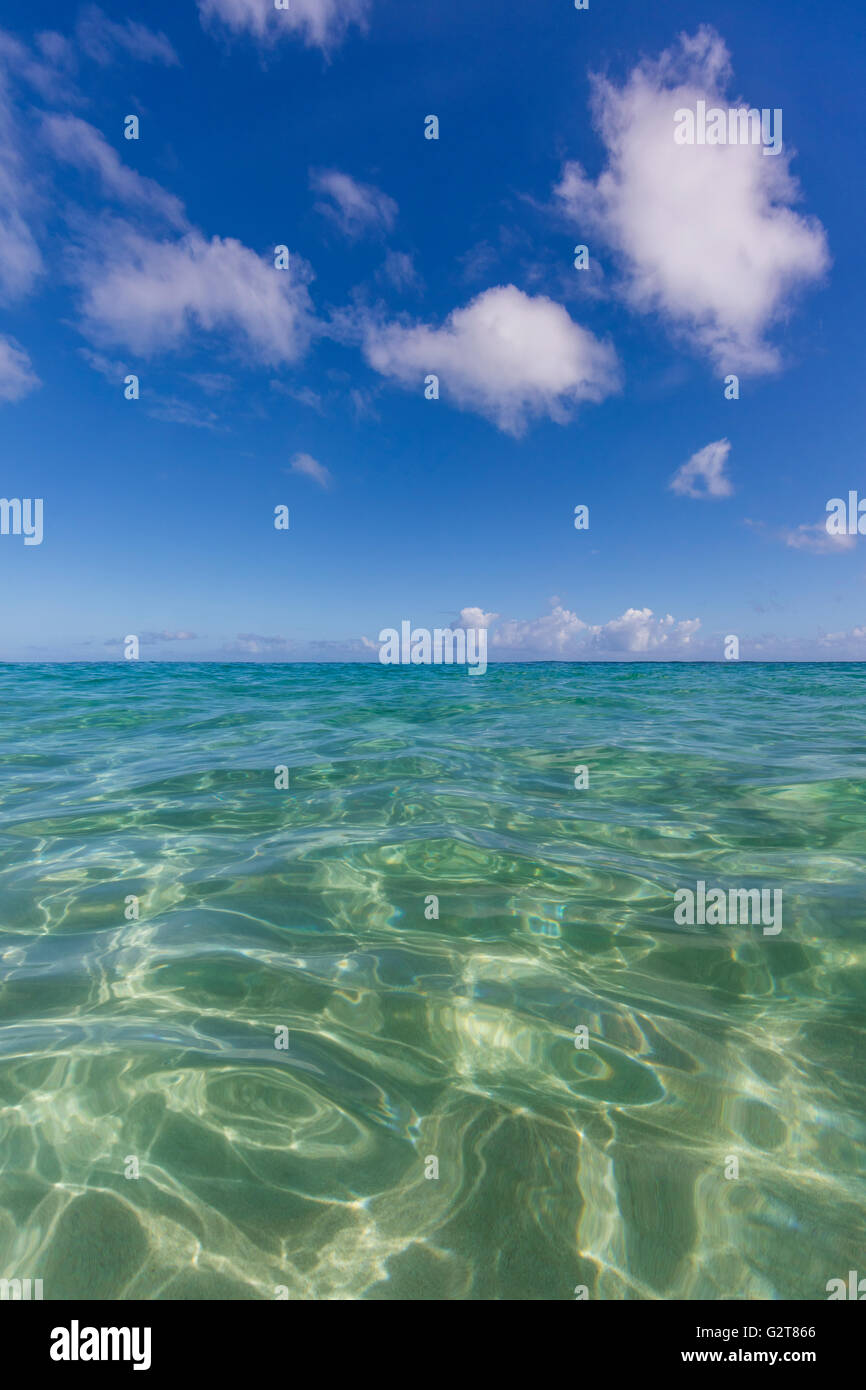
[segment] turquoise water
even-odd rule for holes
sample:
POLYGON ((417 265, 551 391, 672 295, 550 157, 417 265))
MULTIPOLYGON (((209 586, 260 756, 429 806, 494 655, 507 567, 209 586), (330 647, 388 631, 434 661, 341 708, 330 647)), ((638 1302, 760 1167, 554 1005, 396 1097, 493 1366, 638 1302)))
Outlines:
POLYGON ((43 1278, 45 1298, 274 1298, 278 1288, 292 1299, 573 1299, 576 1285, 598 1299, 825 1299, 827 1280, 866 1269, 864 1151, 866 1120, 864 893, 866 886, 866 672, 862 666, 507 665, 474 679, 459 670, 341 666, 139 665, 0 667, 0 1277, 43 1278), (755 926, 675 926, 673 892, 701 879, 713 886, 782 888, 785 925, 775 938, 755 926), (575 766, 589 767, 589 788, 575 790, 575 766), (289 768, 289 790, 275 789, 276 766, 289 768), (588 1027, 588 1049, 574 1047, 577 1027, 588 1027))

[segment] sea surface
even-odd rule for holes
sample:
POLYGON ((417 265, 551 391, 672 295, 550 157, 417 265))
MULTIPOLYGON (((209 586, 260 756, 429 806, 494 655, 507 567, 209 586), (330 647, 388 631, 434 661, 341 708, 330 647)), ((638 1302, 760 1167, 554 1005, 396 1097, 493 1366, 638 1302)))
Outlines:
POLYGON ((541 1300, 604 1299, 825 1299, 828 1280, 866 1272, 866 667, 858 665, 493 664, 483 677, 458 669, 333 665, 166 665, 144 663, 0 667, 0 1277, 42 1278, 45 1299, 541 1300), (710 887, 782 889, 784 927, 676 925, 673 894, 701 880, 710 887))

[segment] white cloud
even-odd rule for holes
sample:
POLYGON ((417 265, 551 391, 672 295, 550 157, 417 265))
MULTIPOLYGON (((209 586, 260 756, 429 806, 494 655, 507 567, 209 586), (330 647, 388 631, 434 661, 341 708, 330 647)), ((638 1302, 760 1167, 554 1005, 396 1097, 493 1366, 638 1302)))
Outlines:
POLYGON ((576 652, 578 643, 589 626, 574 614, 557 603, 549 614, 532 620, 508 620, 493 635, 493 646, 516 650, 530 650, 542 654, 564 656, 569 652, 576 652))
POLYGON ((364 25, 369 8, 369 0, 290 0, 288 9, 275 10, 274 0, 199 0, 199 10, 203 22, 219 21, 236 33, 248 33, 261 42, 272 44, 287 36, 299 36, 306 45, 328 50, 340 41, 351 24, 364 25))
POLYGON ((655 618, 651 609, 647 607, 642 609, 630 608, 620 617, 591 630, 593 646, 599 650, 644 653, 666 647, 679 648, 687 646, 700 627, 700 619, 677 621, 669 614, 662 618, 655 618))
POLYGON ((496 630, 492 639, 492 646, 502 652, 518 652, 561 659, 592 658, 601 653, 623 653, 644 654, 664 650, 669 654, 688 648, 700 625, 700 619, 677 621, 670 615, 657 619, 650 608, 630 608, 619 617, 599 625, 590 625, 557 603, 550 613, 532 620, 509 620, 496 630))
POLYGON ((679 468, 672 478, 669 487, 676 493, 694 498, 718 498, 730 496, 734 489, 724 470, 732 447, 726 438, 709 444, 695 454, 679 468))
POLYGON ((580 231, 597 230, 619 254, 624 267, 623 294, 641 312, 658 312, 725 370, 772 370, 779 365, 778 351, 765 340, 769 327, 784 315, 796 289, 821 276, 829 263, 825 232, 818 221, 792 210, 800 189, 789 168, 789 152, 767 157, 759 145, 680 145, 674 142, 674 113, 706 99, 708 106, 740 106, 724 94, 730 77, 729 55, 721 38, 705 26, 693 37, 683 36, 656 61, 639 64, 622 87, 594 77, 594 120, 607 150, 608 165, 594 183, 577 163, 567 164, 555 193, 580 231))
POLYGON ((289 471, 293 473, 308 477, 327 490, 333 483, 333 477, 329 470, 310 455, 306 453, 297 453, 292 460, 289 471))
POLYGON ((821 554, 841 554, 857 546, 857 536, 847 534, 833 535, 827 532, 826 520, 811 525, 802 524, 795 528, 784 531, 780 534, 789 548, 802 549, 821 554))
POLYGON ((615 350, 573 321, 563 306, 543 296, 531 297, 512 285, 490 288, 466 306, 452 312, 442 327, 381 322, 371 316, 361 319, 360 330, 365 358, 377 372, 419 391, 427 374, 438 374, 444 394, 452 397, 461 408, 473 410, 492 420, 501 429, 516 436, 524 432, 528 417, 547 416, 560 423, 568 421, 573 407, 584 401, 598 402, 619 387, 619 370, 615 350))
POLYGON ((156 33, 140 23, 130 20, 120 23, 113 22, 97 5, 91 4, 83 8, 76 25, 76 38, 79 46, 86 55, 101 65, 108 66, 120 51, 139 61, 161 63, 168 66, 178 65, 179 59, 168 38, 162 33, 156 33))
POLYGON ((96 128, 76 116, 51 114, 43 118, 43 134, 50 149, 56 157, 80 169, 91 169, 97 173, 103 193, 124 203, 139 206, 179 226, 185 225, 183 205, 179 199, 168 193, 155 181, 140 174, 124 165, 115 151, 96 128))
POLYGON ((127 224, 112 222, 101 225, 82 254, 76 273, 83 292, 83 329, 93 342, 124 346, 143 355, 183 347, 194 330, 222 334, 254 361, 273 366, 295 360, 306 347, 310 333, 309 300, 305 282, 307 271, 299 257, 292 257, 290 271, 275 271, 273 265, 234 239, 214 237, 209 242, 197 230, 176 241, 159 241, 138 233, 127 224))
POLYGON ((0 335, 0 401, 17 401, 38 387, 41 383, 33 370, 31 361, 25 350, 11 338, 0 335))
POLYGON ((491 624, 501 616, 496 613, 486 613, 479 607, 466 607, 461 609, 458 619, 453 625, 455 629, 489 629, 491 624))
POLYGON ((316 204, 316 209, 335 223, 343 234, 353 239, 366 235, 384 235, 392 229, 398 213, 397 203, 375 186, 361 183, 341 171, 324 169, 311 171, 310 184, 314 192, 327 200, 316 204))

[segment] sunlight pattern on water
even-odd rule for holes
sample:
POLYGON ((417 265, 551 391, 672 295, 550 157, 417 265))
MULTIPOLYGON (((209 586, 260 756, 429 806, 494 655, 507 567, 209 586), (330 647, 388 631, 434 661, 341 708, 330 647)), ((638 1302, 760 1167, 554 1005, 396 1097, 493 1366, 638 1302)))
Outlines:
POLYGON ((866 732, 861 666, 502 665, 473 680, 460 670, 333 666, 165 666, 0 667, 0 1277, 42 1277, 46 1298, 271 1298, 279 1285, 294 1299, 571 1299, 581 1283, 593 1298, 824 1298, 827 1280, 864 1265, 866 1078, 863 1043, 866 732), (774 938, 755 927, 676 927, 672 894, 702 879, 716 886, 782 888, 785 928, 774 938), (274 790, 275 766, 291 768, 290 790, 274 790), (589 765, 590 788, 574 790, 575 765, 589 765), (141 898, 139 921, 124 919, 128 894, 141 898), (425 919, 426 895, 439 896, 439 920, 425 919), (577 1025, 589 1027, 590 1049, 574 1049, 577 1025), (739 1157, 740 1179, 724 1180, 727 1156, 739 1157), (274 1049, 276 1027, 289 1028, 289 1050, 274 1049), (439 1179, 425 1179, 426 1156, 439 1158, 439 1179), (142 1176, 123 1176, 133 1154, 142 1176))

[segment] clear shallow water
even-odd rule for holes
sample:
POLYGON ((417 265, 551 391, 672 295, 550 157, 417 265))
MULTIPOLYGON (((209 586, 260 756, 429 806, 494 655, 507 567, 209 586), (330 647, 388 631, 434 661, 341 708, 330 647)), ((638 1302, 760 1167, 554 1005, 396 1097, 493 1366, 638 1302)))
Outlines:
POLYGON ((864 888, 866 884, 866 669, 859 666, 496 665, 474 680, 461 671, 350 666, 166 666, 142 665, 0 667, 0 1277, 42 1277, 47 1298, 271 1298, 279 1285, 294 1299, 570 1299, 579 1283, 595 1298, 826 1298, 826 1281, 866 1267, 864 1153, 866 1122, 864 888), (713 886, 783 888, 784 928, 775 938, 754 927, 676 927, 672 894, 701 878, 713 886), (275 766, 291 768, 290 790, 274 789, 275 766), (589 765, 590 788, 574 790, 575 765, 589 765), (589 1051, 574 1049, 574 1027, 589 1026, 589 1051), (424 918, 427 894, 439 895, 439 921, 424 918), (739 1157, 740 1179, 724 1180, 727 1156, 739 1157), (139 921, 123 917, 131 894, 141 898, 139 921), (289 1051, 274 1049, 276 1027, 289 1028, 289 1051), (428 1155, 439 1158, 439 1179, 424 1178, 428 1155), (123 1176, 136 1155, 141 1177, 123 1176))

